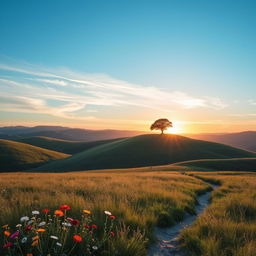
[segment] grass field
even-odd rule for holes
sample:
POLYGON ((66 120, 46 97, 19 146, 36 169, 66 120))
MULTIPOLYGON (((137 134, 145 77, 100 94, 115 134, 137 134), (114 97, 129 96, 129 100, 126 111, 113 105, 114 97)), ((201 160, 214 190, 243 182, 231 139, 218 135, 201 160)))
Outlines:
POLYGON ((56 209, 62 204, 67 204, 71 205, 72 209, 69 213, 74 217, 80 215, 81 209, 87 209, 91 210, 96 221, 100 226, 99 230, 103 230, 103 226, 102 212, 107 209, 117 216, 118 220, 126 225, 125 232, 118 228, 116 238, 109 249, 113 255, 127 256, 136 255, 141 256, 146 254, 146 247, 148 239, 152 241, 153 237, 152 228, 157 225, 162 226, 172 225, 175 222, 183 218, 185 211, 192 213, 196 202, 195 198, 197 194, 208 189, 210 187, 200 180, 173 172, 104 172, 100 173, 94 172, 82 172, 78 173, 52 174, 20 173, 4 173, 0 174, 0 225, 8 224, 15 226, 18 222, 21 216, 29 215, 32 210, 36 210, 44 208, 56 209), (130 231, 126 231, 129 225, 130 231), (113 250, 119 252, 114 254, 113 250))
POLYGON ((221 144, 211 142, 196 140, 177 135, 164 135, 152 134, 150 135, 142 135, 105 144, 74 155, 68 158, 55 161, 39 167, 36 171, 45 172, 56 172, 75 171, 99 169, 124 168, 128 168, 146 166, 151 166, 167 164, 188 160, 215 158, 231 158, 254 157, 256 156, 256 152, 251 152, 221 144))
POLYGON ((189 228, 183 232, 182 237, 183 242, 188 251, 188 255, 199 256, 255 256, 256 248, 256 175, 252 173, 246 173, 238 172, 234 173, 221 172, 217 173, 196 173, 195 175, 204 179, 222 184, 222 186, 213 192, 212 203, 210 206, 191 228, 189 228))

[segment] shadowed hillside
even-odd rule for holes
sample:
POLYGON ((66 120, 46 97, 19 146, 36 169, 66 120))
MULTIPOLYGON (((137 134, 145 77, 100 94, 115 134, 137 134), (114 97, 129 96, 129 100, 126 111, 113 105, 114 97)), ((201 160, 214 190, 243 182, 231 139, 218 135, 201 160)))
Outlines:
POLYGON ((43 163, 49 161, 67 157, 69 155, 49 150, 18 142, 11 141, 5 140, 0 140, 0 172, 7 171, 13 171, 24 170, 26 169, 40 166, 43 163))
POLYGON ((209 142, 191 139, 186 137, 175 135, 141 135, 135 137, 121 140, 100 146, 98 146, 84 152, 79 153, 63 160, 58 160, 40 167, 35 170, 38 171, 60 172, 69 171, 74 171, 94 169, 100 169, 123 168, 160 165, 168 164, 188 160, 215 158, 256 157, 255 153, 247 151, 216 143, 209 142))
POLYGON ((206 159, 202 160, 186 161, 179 163, 177 163, 177 166, 183 166, 199 168, 204 169, 205 171, 209 170, 228 171, 256 171, 256 158, 236 158, 234 159, 206 159))
POLYGON ((93 148, 93 147, 116 141, 121 139, 104 140, 89 142, 81 142, 64 140, 46 137, 28 137, 30 138, 16 139, 15 141, 21 142, 32 145, 51 150, 68 154, 74 154, 93 148))

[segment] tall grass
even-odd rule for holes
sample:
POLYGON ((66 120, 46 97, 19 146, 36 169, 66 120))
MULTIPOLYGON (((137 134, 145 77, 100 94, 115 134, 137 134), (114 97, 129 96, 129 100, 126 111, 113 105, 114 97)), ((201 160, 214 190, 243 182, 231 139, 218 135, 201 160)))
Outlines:
POLYGON ((82 209, 90 209, 93 214, 95 222, 99 224, 99 230, 104 227, 104 219, 101 214, 105 210, 110 210, 113 214, 117 216, 120 223, 117 227, 117 236, 112 242, 107 255, 138 256, 146 254, 147 241, 153 241, 153 227, 157 225, 162 226, 170 225, 183 218, 185 211, 193 213, 196 202, 196 194, 201 192, 209 188, 206 184, 195 178, 171 172, 111 173, 106 172, 98 173, 83 172, 83 173, 47 174, 25 173, 6 173, 0 174, 0 225, 8 224, 14 227, 21 216, 28 215, 34 210, 45 208, 49 208, 53 211, 61 204, 68 204, 72 206, 71 215, 78 218, 82 209))
POLYGON ((211 206, 199 218, 194 225, 183 232, 181 237, 185 246, 188 251, 188 255, 201 256, 199 255, 210 256, 255 256, 256 250, 256 176, 252 174, 246 174, 234 175, 230 174, 226 175, 222 173, 216 174, 196 174, 206 180, 216 181, 222 184, 220 188, 213 192, 211 206))

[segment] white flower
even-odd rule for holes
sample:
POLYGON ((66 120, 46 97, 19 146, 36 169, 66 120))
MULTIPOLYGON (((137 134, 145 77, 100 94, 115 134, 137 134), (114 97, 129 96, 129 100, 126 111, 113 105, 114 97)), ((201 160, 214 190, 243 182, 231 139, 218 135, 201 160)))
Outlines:
POLYGON ((22 225, 21 224, 17 224, 16 227, 21 227, 22 225))
POLYGON ((104 211, 105 214, 110 216, 111 214, 112 216, 112 213, 108 211, 104 211))
POLYGON ((45 223, 47 222, 43 221, 39 223, 38 226, 39 227, 45 226, 47 224, 45 223))
POLYGON ((33 220, 30 220, 30 222, 29 220, 27 224, 30 225, 33 223, 33 220))
POLYGON ((57 241, 56 245, 61 246, 62 246, 62 244, 58 242, 57 241))
POLYGON ((39 211, 35 210, 31 212, 33 213, 31 214, 35 215, 39 215, 41 213, 39 211))
POLYGON ((96 246, 92 246, 93 251, 94 250, 98 250, 98 247, 96 246))
POLYGON ((21 243, 26 243, 28 239, 26 238, 28 237, 24 237, 23 239, 22 237, 21 243))
POLYGON ((24 222, 29 220, 29 217, 28 216, 24 216, 19 219, 21 220, 19 221, 24 222))
POLYGON ((56 236, 51 236, 49 237, 55 240, 58 240, 58 237, 56 236))
POLYGON ((66 227, 71 227, 72 226, 71 223, 63 222, 62 225, 66 227))

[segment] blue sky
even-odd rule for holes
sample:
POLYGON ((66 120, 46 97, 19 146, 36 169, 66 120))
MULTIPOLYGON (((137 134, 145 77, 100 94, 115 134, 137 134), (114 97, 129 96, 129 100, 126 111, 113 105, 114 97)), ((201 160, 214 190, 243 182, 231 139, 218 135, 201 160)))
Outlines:
POLYGON ((0 2, 0 65, 1 125, 18 124, 30 125, 39 124, 56 124, 97 129, 104 128, 123 128, 146 130, 151 121, 163 116, 175 121, 181 130, 195 132, 212 131, 233 131, 255 129, 256 105, 256 78, 254 69, 256 65, 256 16, 256 1, 233 1, 225 0, 219 1, 147 0, 127 1, 122 0, 108 1, 10 1, 0 2))

